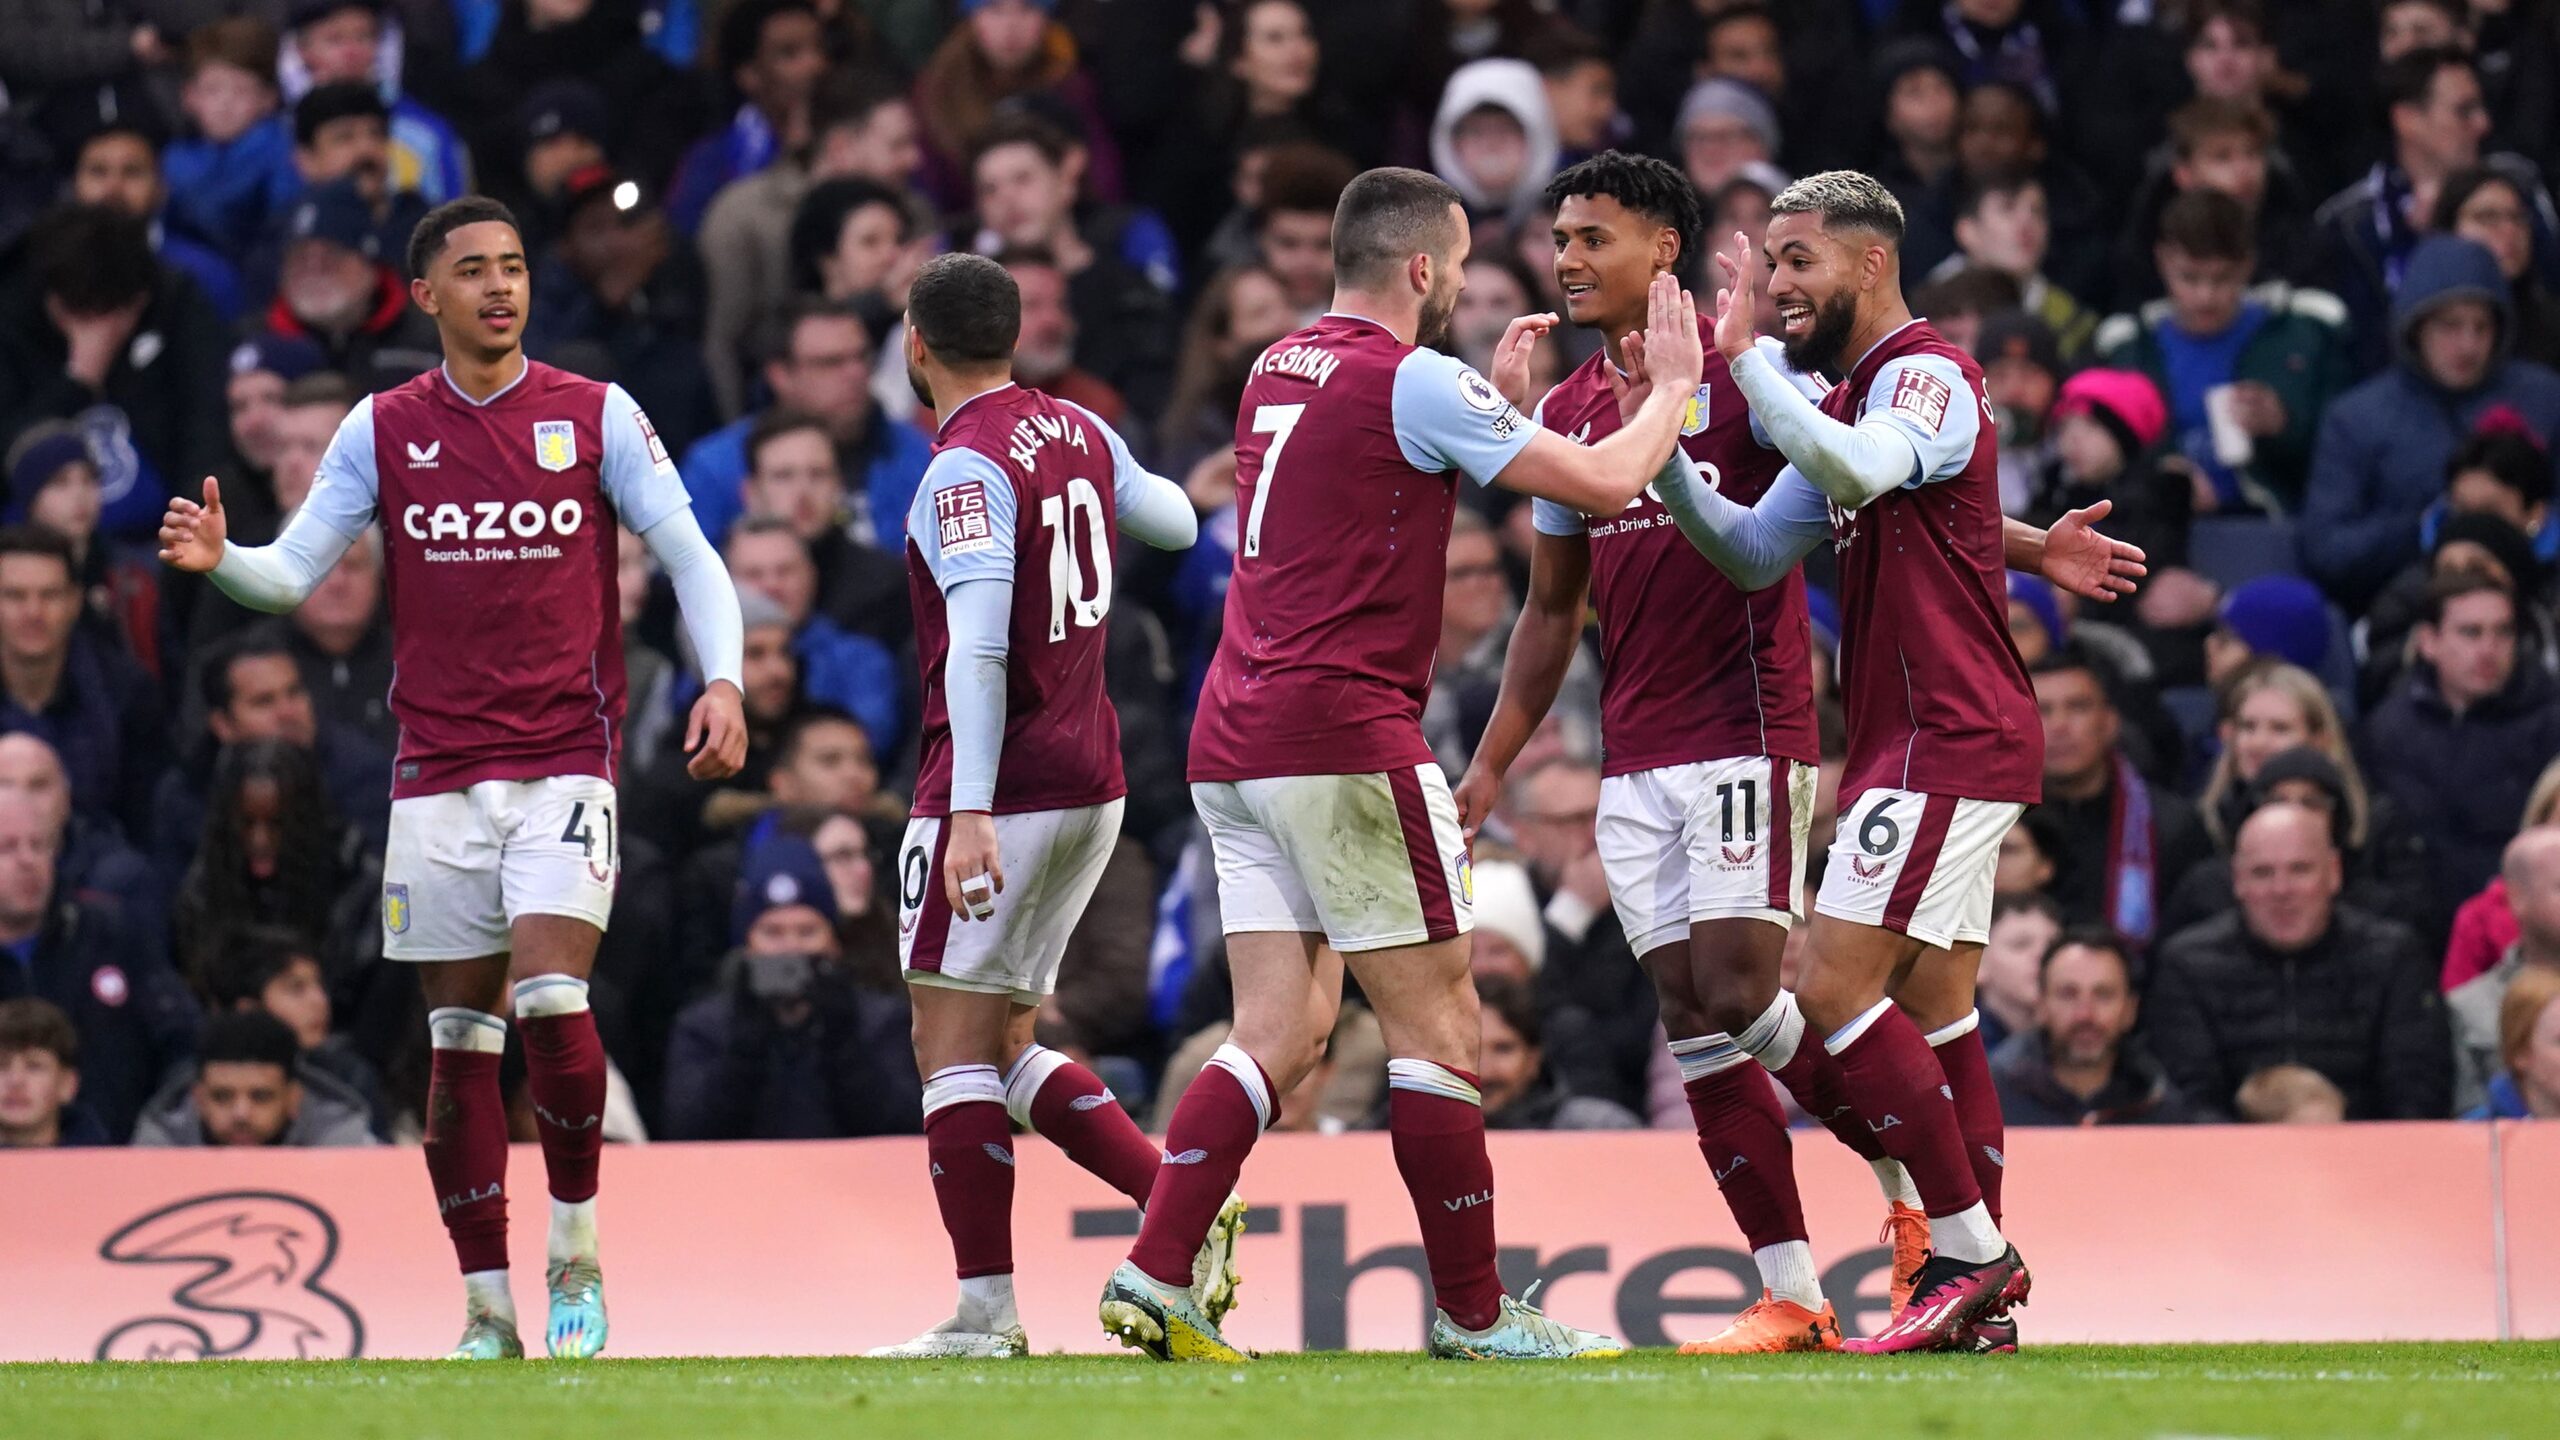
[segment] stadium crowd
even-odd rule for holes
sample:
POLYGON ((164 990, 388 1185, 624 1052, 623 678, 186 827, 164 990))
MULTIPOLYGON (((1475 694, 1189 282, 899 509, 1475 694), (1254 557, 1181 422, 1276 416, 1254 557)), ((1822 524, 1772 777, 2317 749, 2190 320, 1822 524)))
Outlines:
MULTIPOLYGON (((1462 192, 1477 232, 1453 344, 1481 369, 1511 316, 1561 308, 1543 189, 1562 164, 1612 146, 1664 155, 1698 186, 1716 237, 1756 232, 1789 176, 1849 165, 1885 178, 1905 208, 1914 306, 1982 360, 2000 432, 2004 505, 2039 524, 2101 497, 2153 565, 2139 597, 2100 611, 2013 573, 2010 618, 2047 730, 2045 794, 2004 843, 1980 1005, 2011 1125, 2560 1115, 2560 370, 2560 3, 2546 0, 665 0, 19 0, 0 65, 0 1144, 363 1144, 416 1139, 427 1066, 417 985, 381 955, 381 853, 396 729, 378 547, 359 544, 299 611, 259 617, 150 557, 163 502, 219 476, 235 540, 270 541, 353 401, 438 363, 397 263, 424 207, 477 189, 509 201, 535 254, 531 354, 628 389, 647 409, 742 594, 749 761, 731 782, 690 780, 676 733, 700 682, 645 549, 622 536, 627 673, 619 892, 592 993, 614 1069, 608 1138, 791 1138, 913 1133, 921 1119, 896 949, 897 841, 920 728, 902 522, 933 445, 901 368, 904 286, 943 249, 992 254, 1022 290, 1018 377, 1104 415, 1203 515, 1194 551, 1123 556, 1108 629, 1130 790, 1123 836, 1040 1025, 1159 1124, 1228 1018, 1215 898, 1180 759, 1233 558, 1233 415, 1247 366, 1327 299, 1334 198, 1362 166, 1423 164, 1462 192)), ((1475 854, 1484 1109, 1495 1128, 1691 1127, 1653 997, 1611 913, 1592 836, 1600 780, 1595 656, 1585 655, 1475 854)), ((1529 506, 1464 486, 1426 731, 1453 779, 1488 719, 1525 573, 1529 506)), ((1356 1003, 1278 1127, 1361 1128, 1383 1108, 1385 1047, 1356 1003)), ((1816 589, 1827 764, 1811 855, 1825 853, 1842 735, 1829 677, 1837 614, 1816 589)), ((1537 355, 1542 389, 1599 343, 1564 328, 1537 355)))

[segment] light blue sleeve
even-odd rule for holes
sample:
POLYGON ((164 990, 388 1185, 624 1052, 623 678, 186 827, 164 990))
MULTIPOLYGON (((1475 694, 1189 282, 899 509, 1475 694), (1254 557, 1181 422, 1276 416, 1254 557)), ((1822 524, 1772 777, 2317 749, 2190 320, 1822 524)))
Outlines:
POLYGON ((1461 361, 1425 348, 1408 353, 1396 371, 1390 403, 1398 446, 1409 463, 1426 472, 1458 470, 1480 485, 1488 485, 1533 438, 1538 428, 1497 392, 1485 378, 1461 361))
MULTIPOLYGON (((1588 517, 1578 510, 1540 497, 1532 497, 1532 523, 1536 533, 1565 537, 1588 534, 1588 517)), ((1544 396, 1531 413, 1533 422, 1544 428, 1544 396)))
POLYGON ((1013 579, 1016 566, 1017 499, 1011 482, 998 464, 977 451, 955 447, 938 453, 929 464, 908 515, 908 536, 921 552, 938 585, 947 593, 964 580, 987 578, 1013 579))
POLYGON ((1062 400, 1058 403, 1080 416, 1104 437, 1114 464, 1114 506, 1118 529, 1157 549, 1186 549, 1197 540, 1198 518, 1185 492, 1175 482, 1152 472, 1139 462, 1116 431, 1087 408, 1062 400))
POLYGON ((1563 537, 1583 535, 1588 533, 1588 517, 1578 510, 1546 499, 1532 497, 1532 523, 1536 533, 1563 537))
POLYGON ((308 515, 351 541, 375 520, 380 493, 371 395, 359 400, 342 421, 319 463, 311 490, 296 515, 308 515))
POLYGON ((609 384, 600 423, 603 452, 600 478, 603 490, 625 528, 642 535, 691 501, 666 447, 635 400, 619 384, 609 384))
MULTIPOLYGON (((1785 357, 1783 342, 1774 337, 1763 336, 1755 341, 1754 348, 1807 399, 1818 403, 1830 386, 1818 376, 1794 370, 1785 357)), ((1749 412, 1750 432, 1755 442, 1763 449, 1774 449, 1775 445, 1762 424, 1757 412, 1749 412)))
POLYGON ((1918 452, 1917 474, 1905 484, 1909 487, 1955 477, 1969 463, 1981 428, 1983 402, 1953 360, 1933 354, 1891 360, 1879 371, 1867 395, 1860 426, 1884 424, 1906 437, 1918 452))

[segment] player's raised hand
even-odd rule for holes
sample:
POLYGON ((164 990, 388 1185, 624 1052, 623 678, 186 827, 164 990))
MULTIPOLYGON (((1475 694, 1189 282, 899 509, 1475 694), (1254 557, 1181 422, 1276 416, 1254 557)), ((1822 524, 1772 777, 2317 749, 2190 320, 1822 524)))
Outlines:
POLYGON ((2138 547, 2106 536, 2092 528, 2111 511, 2112 501, 2102 499, 2090 506, 2069 512, 2047 529, 2040 572, 2053 584, 2083 598, 2110 604, 2120 595, 2132 594, 2147 573, 2145 552, 2138 547))
POLYGON ((743 766, 747 744, 741 692, 730 680, 712 680, 691 710, 684 739, 688 774, 698 780, 718 780, 736 775, 743 766))
POLYGON ((1464 840, 1472 847, 1483 824, 1500 800, 1504 778, 1478 762, 1469 766, 1453 792, 1464 840))
POLYGON ((1620 352, 1624 367, 1603 365, 1603 370, 1618 408, 1622 423, 1630 421, 1650 394, 1651 382, 1642 332, 1631 332, 1621 339, 1620 352))
POLYGON ((1716 301, 1715 346, 1730 362, 1752 348, 1756 338, 1756 264, 1747 235, 1736 231, 1731 252, 1718 251, 1714 257, 1722 278, 1716 301))
POLYGON ((1694 300, 1675 278, 1668 273, 1655 277, 1648 292, 1648 320, 1643 347, 1645 362, 1653 383, 1684 399, 1694 392, 1703 375, 1704 357, 1694 300))
POLYGON ((1559 317, 1550 311, 1517 317, 1508 324, 1493 353, 1491 380, 1496 390, 1516 407, 1526 409, 1530 407, 1532 384, 1530 366, 1537 343, 1559 323, 1559 317))
POLYGON ((217 480, 209 476, 203 481, 202 504, 179 496, 172 496, 158 534, 160 560, 176 569, 194 574, 212 571, 223 556, 228 524, 220 500, 217 480))
POLYGON ((994 917, 995 897, 1003 892, 1004 882, 997 835, 990 815, 982 811, 954 811, 946 822, 945 859, 943 879, 947 902, 960 920, 988 920, 994 917))

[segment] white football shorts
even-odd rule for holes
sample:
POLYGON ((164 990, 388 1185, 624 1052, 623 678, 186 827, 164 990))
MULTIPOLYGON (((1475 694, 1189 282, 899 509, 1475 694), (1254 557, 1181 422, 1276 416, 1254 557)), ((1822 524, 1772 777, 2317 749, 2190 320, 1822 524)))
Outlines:
POLYGON ((1816 910, 1820 914, 1895 931, 1935 947, 1987 942, 1993 897, 1993 882, 2001 839, 2023 813, 2024 805, 1902 790, 1867 789, 1842 805, 1816 910))
POLYGON ((399 799, 392 803, 384 864, 382 909, 386 958, 417 962, 458 960, 505 954, 511 949, 510 926, 520 915, 547 914, 585 920, 602 930, 608 925, 618 872, 617 794, 611 782, 594 776, 568 775, 525 781, 488 780, 457 791, 399 799))
POLYGON ((1007 994, 1020 1004, 1034 1005, 1055 992, 1066 946, 1107 866, 1119 836, 1125 800, 1114 799, 1098 806, 993 815, 1005 885, 989 919, 958 919, 948 903, 943 882, 947 820, 941 817, 911 818, 899 849, 899 940, 904 977, 911 983, 982 993, 1007 994))
POLYGON ((1608 777, 1603 780, 1594 833, 1612 901, 1632 951, 1639 956, 1687 937, 1692 922, 1725 918, 1763 919, 1786 929, 1800 910, 1816 769, 1784 758, 1751 756, 1676 765, 1608 777))
POLYGON ((1457 938, 1473 930, 1471 863, 1447 780, 1435 763, 1364 774, 1293 776, 1192 784, 1193 799, 1212 840, 1224 932, 1320 932, 1335 951, 1346 954, 1457 938))

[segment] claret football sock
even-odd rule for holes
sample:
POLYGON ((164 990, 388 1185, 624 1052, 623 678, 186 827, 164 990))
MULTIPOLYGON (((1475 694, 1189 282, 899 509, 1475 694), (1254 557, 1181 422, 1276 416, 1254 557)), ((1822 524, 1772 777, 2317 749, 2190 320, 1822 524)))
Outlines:
POLYGON ((1968 1011, 1963 1018, 1927 1035, 1949 1087, 1958 1122, 1985 1206, 1995 1226, 2002 1217, 2001 1193, 2005 1167, 2005 1129, 2001 1106, 1978 1025, 1978 1011, 1968 1011))
POLYGON ((1006 1106, 1015 1121, 1052 1142, 1071 1160, 1144 1208, 1160 1172, 1163 1153, 1145 1135, 1096 1074, 1059 1051, 1033 1043, 1021 1053, 1006 1079, 1006 1106))
POLYGON ((1838 1062, 1821 1044, 1804 1044, 1805 1024, 1793 994, 1782 989, 1759 1018, 1734 1038, 1738 1047, 1755 1056, 1796 1101, 1799 1107, 1858 1155, 1872 1162, 1883 1158, 1886 1152, 1856 1113, 1838 1062))
MULTIPOLYGON (((546 974, 519 981, 512 990, 517 1023, 525 1043, 527 1081, 552 1199, 573 1204, 592 1201, 597 1192, 607 1082, 605 1053, 589 1006, 587 981, 563 974, 546 974)), ((578 1253, 593 1259, 591 1212, 587 1237, 590 1249, 578 1253)), ((574 1258, 554 1251, 554 1259, 574 1258)))
POLYGON ((1980 1264, 1999 1257, 2000 1249, 1974 1254, 1998 1236, 1995 1228, 1964 1223, 1942 1243, 1938 1220, 1981 1213, 1982 1198, 1937 1057, 1908 1017, 1889 1001, 1880 1000, 1865 1013, 1824 1040, 1824 1046, 1838 1059, 1858 1113, 1888 1153, 1906 1166, 1932 1221, 1933 1244, 1954 1257, 1980 1264))
POLYGON ((924 1127, 933 1186, 942 1219, 953 1246, 956 1275, 965 1282, 979 1276, 1009 1276, 1013 1269, 1010 1228, 1015 1163, 1002 1081, 992 1064, 954 1066, 935 1072, 923 1085, 924 1127))
POLYGON ((1161 1166, 1130 1261, 1148 1276, 1170 1289, 1187 1289, 1192 1283, 1192 1261, 1233 1189, 1245 1159, 1275 1113, 1273 1086, 1261 1065, 1246 1051, 1230 1042, 1221 1046, 1181 1096, 1167 1130, 1161 1166))
POLYGON ((1426 1060, 1399 1058, 1389 1060, 1389 1116, 1393 1153, 1416 1212, 1437 1304, 1461 1329, 1481 1331, 1498 1321, 1503 1290, 1498 1271, 1493 1208, 1493 1179, 1476 1076, 1426 1060))
MULTIPOLYGON (((1768 1072, 1721 1034, 1671 1042, 1670 1049, 1679 1063, 1700 1149, 1740 1229, 1755 1252, 1807 1239, 1785 1115, 1768 1072)), ((1810 1303, 1793 1294, 1782 1296, 1818 1308, 1818 1292, 1810 1303)))
POLYGON ((508 1267, 506 1205, 503 1188, 507 1157, 507 1121, 498 1077, 507 1026, 499 1017, 461 1007, 447 1007, 430 1013, 431 1065, 423 1145, 439 1211, 465 1275, 503 1273, 508 1267))

